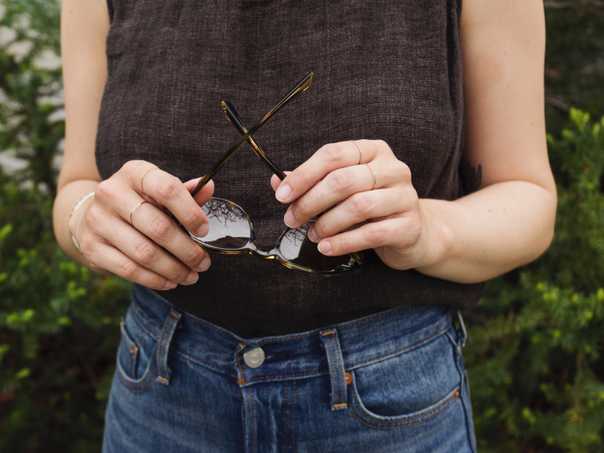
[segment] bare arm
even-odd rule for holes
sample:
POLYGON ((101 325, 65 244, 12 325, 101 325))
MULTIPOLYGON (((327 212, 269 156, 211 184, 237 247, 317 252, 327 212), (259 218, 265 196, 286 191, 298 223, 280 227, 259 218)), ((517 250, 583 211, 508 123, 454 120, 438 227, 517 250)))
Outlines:
POLYGON ((465 282, 478 282, 501 274, 535 259, 547 249, 553 239, 557 199, 556 189, 547 154, 544 108, 544 74, 545 31, 543 5, 539 0, 523 0, 484 2, 477 0, 465 0, 462 21, 462 38, 467 116, 467 160, 482 173, 482 189, 453 202, 422 200, 420 204, 435 225, 440 224, 445 237, 442 241, 444 252, 442 258, 433 264, 418 269, 426 274, 465 282))
POLYGON ((63 0, 61 15, 61 54, 63 69, 66 125, 64 155, 58 183, 58 192, 53 208, 53 221, 55 235, 59 244, 68 255, 83 263, 87 262, 73 245, 67 223, 72 207, 86 193, 95 190, 100 178, 94 158, 94 137, 102 92, 107 76, 105 53, 105 39, 109 26, 106 2, 95 0, 63 0))
POLYGON ((454 201, 419 198, 412 184, 412 176, 408 166, 396 158, 388 144, 381 140, 360 140, 326 144, 282 181, 273 175, 271 182, 279 201, 290 204, 283 221, 294 228, 322 213, 308 234, 310 239, 317 242, 319 250, 326 255, 340 255, 372 248, 387 266, 397 269, 415 269, 427 275, 464 283, 482 282, 535 259, 547 249, 553 237, 557 199, 555 186, 547 154, 544 112, 544 89, 543 85, 545 34, 543 3, 537 0, 464 0, 462 24, 462 40, 467 112, 467 161, 483 172, 480 190, 454 201))
POLYGON ((101 0, 63 0, 61 19, 61 46, 65 100, 66 126, 65 151, 53 211, 53 223, 55 235, 60 246, 66 253, 92 269, 108 271, 127 279, 155 289, 170 289, 179 284, 195 284, 198 279, 197 273, 209 269, 210 258, 163 210, 168 210, 190 231, 199 236, 205 235, 208 229, 207 218, 200 207, 213 193, 213 182, 209 182, 193 199, 190 192, 196 181, 181 182, 178 178, 145 161, 130 161, 110 177, 102 181, 95 162, 95 141, 102 94, 107 79, 106 42, 109 24, 106 2, 101 0), (78 201, 88 192, 96 194, 77 209, 70 221, 70 214, 78 201), (80 245, 80 251, 75 247, 71 239, 72 233, 80 245), (136 216, 130 215, 136 207, 136 216))

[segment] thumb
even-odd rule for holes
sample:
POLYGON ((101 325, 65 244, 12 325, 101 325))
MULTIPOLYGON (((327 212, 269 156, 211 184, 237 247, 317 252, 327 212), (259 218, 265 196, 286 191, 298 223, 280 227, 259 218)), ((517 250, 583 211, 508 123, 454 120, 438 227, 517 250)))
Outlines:
MULTIPOLYGON (((213 196, 215 187, 214 182, 211 178, 194 197, 195 201, 200 205, 203 205, 207 200, 213 196)), ((199 177, 187 181, 184 183, 186 188, 190 192, 195 188, 201 177, 199 177)))
MULTIPOLYGON (((271 177, 270 182, 272 189, 276 191, 280 184, 282 180, 275 174, 274 173, 271 177)), ((285 174, 287 175, 292 172, 290 171, 284 171, 285 174)))

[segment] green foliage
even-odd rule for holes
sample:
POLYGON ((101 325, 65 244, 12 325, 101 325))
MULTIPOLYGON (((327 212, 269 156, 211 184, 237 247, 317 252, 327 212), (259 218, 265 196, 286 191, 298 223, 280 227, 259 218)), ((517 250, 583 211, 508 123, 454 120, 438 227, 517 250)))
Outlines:
POLYGON ((14 452, 57 451, 89 452, 97 450, 102 426, 103 405, 107 395, 117 337, 116 328, 120 315, 127 303, 126 284, 120 280, 95 276, 63 255, 57 247, 52 234, 50 219, 51 197, 46 193, 20 185, 12 178, 0 173, 0 417, 0 451, 14 452))
POLYGON ((471 340, 467 355, 478 429, 482 451, 566 451, 579 453, 602 452, 604 434, 604 283, 604 119, 594 124, 586 113, 573 109, 570 114, 571 125, 560 133, 559 137, 549 136, 551 160, 556 170, 559 198, 556 238, 547 254, 530 266, 490 283, 480 308, 471 318, 471 340))
POLYGON ((601 33, 604 28, 604 3, 599 0, 545 0, 547 11, 546 19, 548 29, 546 65, 548 104, 552 108, 548 109, 550 124, 560 125, 567 117, 568 105, 581 105, 585 109, 600 116, 604 113, 604 92, 601 88, 604 77, 604 40, 601 33))
MULTIPOLYGON (((604 427, 604 362, 602 358, 604 339, 604 258, 602 236, 604 229, 604 196, 601 191, 604 166, 604 119, 595 125, 583 112, 572 111, 572 126, 548 141, 559 178, 559 210, 556 240, 548 254, 532 265, 489 284, 480 310, 467 315, 472 340, 466 350, 481 451, 600 452, 604 427)), ((102 423, 102 413, 114 362, 118 318, 126 303, 126 284, 116 279, 96 276, 64 257, 53 242, 50 221, 50 197, 44 192, 21 186, 5 175, 0 175, 0 404, 5 421, 0 424, 0 451, 39 451, 52 445, 51 451, 93 451, 98 448, 102 423)))
MULTIPOLYGON (((574 109, 567 115, 567 104, 583 105, 600 116, 604 111, 601 57, 604 45, 600 37, 604 19, 599 0, 548 0, 548 88, 550 104, 556 108, 553 133, 548 139, 559 191, 559 206, 556 237, 551 249, 536 263, 489 283, 480 308, 466 314, 471 337, 466 351, 480 452, 560 452, 587 453, 603 451, 604 423, 604 181, 604 120, 594 123, 587 113, 574 109), (560 131, 558 125, 568 121, 567 127, 560 131)), ((52 165, 59 154, 63 133, 60 67, 46 65, 48 53, 58 54, 58 0, 0 0, 0 31, 13 30, 0 46, 0 156, 9 154, 25 160, 24 170, 8 175, 0 171, 0 452, 90 452, 99 450, 104 407, 113 370, 119 318, 128 303, 126 283, 118 279, 98 276, 68 259, 57 247, 52 234, 51 207, 57 169, 52 165)))
POLYGON ((5 38, 0 53, 0 150, 11 153, 27 163, 23 171, 18 175, 21 179, 44 183, 53 192, 56 184, 56 171, 52 164, 64 135, 62 91, 60 62, 57 57, 59 46, 59 5, 57 1, 39 0, 16 1, 0 0, 0 8, 4 8, 4 16, 0 15, 0 30, 4 31, 5 38))

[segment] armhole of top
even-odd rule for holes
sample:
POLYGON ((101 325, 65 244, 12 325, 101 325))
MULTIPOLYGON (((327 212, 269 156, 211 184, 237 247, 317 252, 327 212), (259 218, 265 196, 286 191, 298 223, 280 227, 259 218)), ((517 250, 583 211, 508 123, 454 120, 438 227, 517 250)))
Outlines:
POLYGON ((109 16, 109 20, 110 22, 113 20, 114 10, 113 4, 113 0, 107 0, 107 4, 109 16))

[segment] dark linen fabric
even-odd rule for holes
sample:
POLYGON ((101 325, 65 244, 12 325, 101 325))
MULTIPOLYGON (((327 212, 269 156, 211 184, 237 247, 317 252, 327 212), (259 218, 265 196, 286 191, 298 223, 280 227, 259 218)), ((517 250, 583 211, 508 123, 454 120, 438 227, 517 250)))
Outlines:
MULTIPOLYGON (((460 0, 393 1, 335 0, 244 0, 222 1, 176 0, 112 0, 110 31, 107 37, 108 80, 103 95, 98 128, 96 154, 98 169, 105 179, 131 159, 146 159, 184 180, 202 175, 218 157, 240 137, 219 108, 220 99, 233 101, 248 128, 257 122, 285 93, 311 69, 316 73, 311 89, 282 110, 254 136, 282 169, 294 169, 326 143, 357 139, 383 139, 411 169, 418 196, 451 200, 464 194, 462 166, 463 97, 459 31, 460 0)), ((481 285, 460 284, 410 271, 395 270, 385 266, 373 251, 368 251, 363 271, 329 278, 285 268, 253 256, 228 256, 212 253, 212 267, 192 286, 183 286, 161 294, 182 309, 245 336, 277 335, 300 331, 356 318, 403 304, 472 306, 478 303, 481 285)), ((235 201, 252 215, 259 245, 268 249, 283 231, 285 207, 275 200, 269 181, 271 173, 245 144, 215 177, 215 195, 235 201)))

